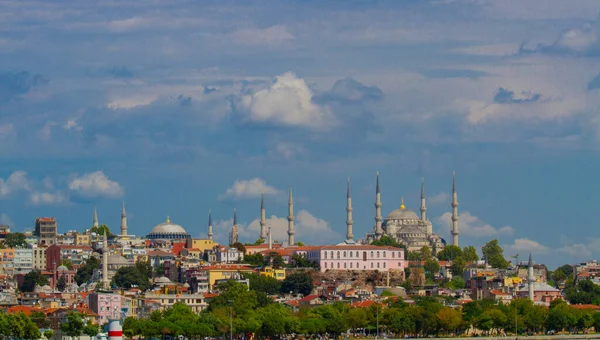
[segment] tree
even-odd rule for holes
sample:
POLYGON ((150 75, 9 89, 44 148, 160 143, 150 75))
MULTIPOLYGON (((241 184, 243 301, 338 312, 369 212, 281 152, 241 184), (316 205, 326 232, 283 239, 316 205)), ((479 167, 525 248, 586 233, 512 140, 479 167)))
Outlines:
POLYGON ((267 293, 268 294, 276 294, 280 292, 281 286, 281 282, 276 279, 275 278, 255 273, 251 273, 249 274, 245 274, 245 277, 249 280, 250 290, 267 293))
POLYGON ((302 268, 318 268, 319 266, 318 262, 308 260, 303 256, 298 254, 294 254, 292 257, 292 262, 294 263, 295 267, 302 268))
POLYGON ((92 256, 86 260, 85 264, 77 269, 75 276, 75 280, 78 285, 89 282, 91 280, 93 273, 95 269, 99 269, 101 264, 97 258, 92 256))
POLYGON ((24 280, 20 288, 21 292, 33 292, 36 285, 41 286, 48 285, 49 281, 46 276, 42 275, 41 271, 37 270, 33 270, 25 275, 24 280))
POLYGON ((436 314, 441 330, 445 330, 447 332, 452 332, 460 326, 463 321, 461 312, 453 308, 448 307, 444 307, 436 314))
POLYGON ((107 238, 113 236, 108 226, 104 224, 102 224, 97 227, 95 227, 95 226, 90 229, 90 232, 95 233, 98 235, 107 235, 107 238))
POLYGON ((479 260, 479 257, 476 250, 474 246, 470 245, 472 246, 468 246, 464 247, 463 252, 462 252, 464 260, 467 262, 474 262, 479 260))
POLYGON ((137 265, 132 267, 123 267, 119 268, 113 277, 112 282, 116 287, 128 289, 135 286, 139 288, 144 291, 150 287, 150 283, 149 278, 151 277, 146 275, 148 274, 140 272, 140 269, 137 265))
POLYGON ((52 339, 54 334, 53 330, 49 329, 45 331, 44 330, 43 336, 44 334, 44 337, 48 340, 52 339))
POLYGON ((83 334, 87 335, 91 338, 95 338, 98 333, 99 329, 98 325, 93 324, 90 322, 88 322, 83 328, 82 333, 83 331, 83 334))
POLYGON ((281 254, 280 254, 276 252, 271 252, 268 256, 266 260, 275 268, 281 268, 285 266, 285 262, 281 254))
POLYGON ((450 288, 455 289, 462 289, 465 287, 465 283, 464 279, 460 276, 453 276, 451 280, 450 281, 450 288))
POLYGON ((390 237, 386 235, 382 236, 379 240, 373 240, 370 245, 379 246, 388 246, 405 249, 403 250, 406 255, 408 251, 406 245, 397 242, 397 241, 390 237))
POLYGON ((309 295, 312 291, 313 287, 312 278, 310 274, 304 271, 299 271, 301 272, 296 272, 289 275, 286 278, 283 282, 281 288, 281 292, 285 294, 290 292, 303 294, 304 296, 309 295))
POLYGON ((440 267, 439 263, 435 260, 435 259, 431 258, 427 260, 426 259, 424 266, 425 271, 431 274, 431 275, 435 275, 439 273, 440 267))
POLYGON ((256 253, 254 254, 248 254, 244 256, 244 262, 252 266, 259 267, 261 267, 266 266, 268 262, 264 257, 262 253, 256 253))
POLYGON ((444 249, 439 252, 438 251, 437 258, 441 261, 451 261, 458 257, 462 257, 463 253, 460 247, 453 245, 446 245, 444 249))
POLYGON ((82 333, 84 326, 84 321, 83 317, 80 313, 72 312, 66 315, 66 321, 60 324, 60 330, 70 337, 79 337, 82 333))
POLYGON ((70 270, 73 268, 73 264, 71 260, 69 259, 63 259, 62 258, 60 266, 61 265, 62 265, 66 267, 70 270))
POLYGON ((345 315, 346 323, 353 329, 362 328, 366 327, 368 323, 368 319, 367 310, 363 308, 351 308, 345 315))
POLYGON ((432 257, 432 250, 428 246, 424 246, 419 250, 421 262, 422 261, 427 261, 431 259, 432 257))
POLYGON ((13 248, 24 247, 28 244, 26 242, 26 238, 25 234, 18 232, 12 232, 7 234, 4 240, 4 244, 9 248, 13 248))
POLYGON ((450 268, 452 275, 457 276, 462 276, 466 267, 466 263, 464 259, 461 257, 457 257, 459 258, 454 259, 450 268))
POLYGON ((246 253, 246 249, 244 245, 242 243, 238 242, 235 243, 231 245, 231 246, 237 249, 243 253, 245 254, 246 253))
POLYGON ((56 288, 61 292, 63 292, 65 289, 67 285, 66 280, 64 272, 57 281, 56 288))
POLYGON ((507 268, 510 264, 504 257, 502 248, 499 244, 498 240, 495 239, 488 242, 483 246, 482 251, 487 262, 491 267, 496 268, 507 268))

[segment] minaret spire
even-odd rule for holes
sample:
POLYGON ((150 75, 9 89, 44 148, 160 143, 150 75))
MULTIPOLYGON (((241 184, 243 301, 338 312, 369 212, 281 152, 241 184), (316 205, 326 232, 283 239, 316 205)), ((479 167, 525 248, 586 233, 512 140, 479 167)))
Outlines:
POLYGON ((347 188, 347 205, 346 209, 347 213, 347 221, 346 219, 347 229, 346 238, 348 241, 353 239, 353 229, 352 210, 352 205, 350 189, 350 177, 348 177, 347 188))
POLYGON ((459 204, 457 199, 456 184, 455 177, 455 173, 453 170, 452 198, 451 206, 452 208, 452 218, 451 216, 452 224, 452 228, 451 232, 453 239, 452 245, 459 246, 458 235, 459 237, 459 228, 458 223, 459 219, 458 210, 458 206, 459 204))
POLYGON ((266 224, 267 226, 266 219, 266 212, 264 202, 264 192, 262 192, 261 195, 261 202, 260 223, 261 228, 260 233, 260 239, 265 240, 266 240, 267 236, 267 229, 266 224))
POLYGON ((235 207, 234 209, 233 224, 232 229, 230 233, 230 245, 232 245, 238 242, 238 232, 237 215, 235 207))
POLYGON ((379 173, 377 170, 376 177, 376 196, 375 205, 376 211, 375 220, 376 224, 375 225, 375 233, 376 239, 380 239, 383 234, 382 223, 381 207, 382 207, 380 191, 379 178, 379 173))
POLYGON ((106 290, 110 289, 110 282, 108 278, 108 256, 109 250, 106 232, 105 234, 104 232, 103 239, 102 263, 102 276, 103 288, 106 290))
POLYGON ((288 244, 289 246, 293 246, 295 243, 295 234, 294 225, 293 200, 292 187, 290 186, 289 192, 288 213, 288 237, 289 235, 288 244))
POLYGON ((96 207, 94 207, 93 220, 93 227, 94 227, 98 228, 99 224, 98 219, 97 211, 96 207))
POLYGON ((213 232, 212 219, 212 215, 211 210, 209 210, 208 223, 208 238, 209 240, 213 240, 213 232))
POLYGON ((528 282, 528 296, 529 298, 533 303, 534 299, 534 285, 535 280, 533 264, 531 252, 530 252, 529 256, 528 267, 528 274, 527 278, 528 282))
POLYGON ((421 193, 421 207, 420 205, 421 219, 422 221, 426 221, 427 220, 426 213, 427 210, 426 205, 425 188, 424 183, 424 177, 422 178, 421 193))
POLYGON ((121 223, 120 229, 121 231, 121 237, 123 238, 127 238, 128 233, 127 218, 125 206, 123 201, 122 203, 121 223))

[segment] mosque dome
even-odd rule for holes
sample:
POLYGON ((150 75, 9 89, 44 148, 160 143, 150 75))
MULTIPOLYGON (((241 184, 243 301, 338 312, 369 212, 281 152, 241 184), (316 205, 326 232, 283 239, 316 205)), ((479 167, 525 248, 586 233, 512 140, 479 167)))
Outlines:
POLYGON ((147 236, 147 238, 152 240, 165 239, 186 239, 191 237, 183 227, 179 225, 172 223, 168 217, 166 221, 155 226, 152 230, 147 236))
POLYGON ((64 266, 65 265, 60 265, 56 270, 60 272, 61 271, 67 271, 69 270, 68 267, 64 266))
POLYGON ((418 220, 420 219, 414 211, 406 209, 405 204, 404 206, 404 201, 402 198, 402 202, 400 208, 393 210, 386 218, 386 220, 418 220))

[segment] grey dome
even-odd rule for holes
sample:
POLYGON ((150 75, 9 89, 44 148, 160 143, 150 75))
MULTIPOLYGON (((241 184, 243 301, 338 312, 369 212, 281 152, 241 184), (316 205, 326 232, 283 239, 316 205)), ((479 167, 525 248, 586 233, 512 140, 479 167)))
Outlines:
POLYGON ((183 227, 179 225, 172 223, 168 217, 166 221, 155 226, 149 234, 147 235, 148 239, 186 239, 191 237, 183 227))
POLYGON ((413 210, 403 209, 399 208, 392 211, 386 218, 386 220, 418 220, 420 219, 415 212, 411 211, 413 210))
POLYGON ((120 255, 114 254, 108 256, 108 264, 111 265, 129 265, 130 263, 127 259, 120 255))
POLYGON ((64 266, 65 265, 61 265, 55 270, 60 271, 67 271, 69 270, 68 267, 64 266))

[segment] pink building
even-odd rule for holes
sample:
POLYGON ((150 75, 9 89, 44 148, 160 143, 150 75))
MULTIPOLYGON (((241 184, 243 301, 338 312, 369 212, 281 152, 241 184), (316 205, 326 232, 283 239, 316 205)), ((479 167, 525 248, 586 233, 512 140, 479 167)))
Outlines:
POLYGON ((321 272, 329 270, 376 270, 384 272, 390 270, 404 270, 407 266, 407 262, 404 257, 404 253, 403 249, 384 246, 384 247, 368 245, 334 245, 321 247, 319 260, 321 272))
POLYGON ((122 296, 120 294, 104 293, 97 293, 96 292, 88 294, 88 299, 89 309, 98 314, 98 324, 102 325, 108 322, 109 319, 121 319, 121 300, 122 296))

